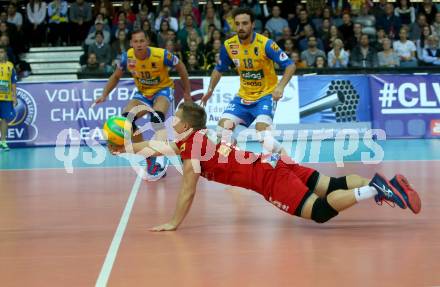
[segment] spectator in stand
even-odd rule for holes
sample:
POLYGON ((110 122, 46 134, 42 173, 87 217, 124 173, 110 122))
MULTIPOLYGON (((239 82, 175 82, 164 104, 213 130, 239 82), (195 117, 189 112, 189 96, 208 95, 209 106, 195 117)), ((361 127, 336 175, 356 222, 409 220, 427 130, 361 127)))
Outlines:
POLYGON ((375 29, 376 20, 374 16, 370 14, 370 6, 366 3, 365 3, 361 5, 361 8, 359 16, 355 18, 353 22, 356 24, 357 23, 362 25, 362 32, 369 35, 370 36, 374 36, 376 33, 376 27, 375 29))
POLYGON ((328 67, 333 68, 344 68, 348 66, 349 58, 349 54, 344 50, 343 43, 341 39, 335 39, 333 45, 333 49, 329 52, 328 53, 328 67))
POLYGON ((299 55, 298 51, 294 50, 290 55, 291 58, 294 62, 297 69, 303 69, 308 67, 306 61, 302 60, 299 55))
MULTIPOLYGON (((146 20, 148 20, 150 28, 149 30, 150 30, 152 34, 154 33, 152 28, 151 30, 151 23, 154 23, 154 13, 150 11, 147 3, 142 3, 140 11, 136 14, 136 20, 134 24, 134 30, 144 29, 143 28, 143 24, 144 24, 146 20)), ((151 42, 151 37, 150 40, 151 42)))
POLYGON ((384 38, 383 40, 383 44, 382 51, 378 53, 378 63, 379 67, 399 67, 400 65, 400 61, 399 57, 396 52, 392 49, 392 41, 388 38, 384 38))
POLYGON ((170 30, 169 22, 165 20, 160 24, 160 29, 157 34, 157 41, 158 47, 163 48, 165 45, 168 38, 168 33, 170 30))
POLYGON ((97 31, 95 35, 95 42, 91 45, 88 48, 88 54, 91 53, 95 53, 99 64, 104 70, 108 70, 108 66, 110 66, 112 59, 111 47, 108 44, 104 43, 103 33, 99 31, 97 31))
POLYGON ((21 31, 21 28, 23 24, 23 17, 21 13, 17 12, 17 7, 15 4, 11 3, 8 5, 7 12, 7 16, 8 14, 7 21, 7 22, 16 26, 17 31, 21 31))
POLYGON ((315 36, 315 38, 317 42, 317 48, 321 50, 324 50, 324 46, 322 40, 318 38, 316 38, 315 33, 311 25, 305 25, 304 28, 305 37, 299 41, 298 47, 301 52, 307 49, 308 47, 308 38, 311 36, 315 36))
POLYGON ((67 1, 63 0, 55 0, 50 2, 48 6, 49 28, 49 33, 48 38, 49 42, 52 46, 56 46, 57 44, 61 42, 61 44, 66 45, 68 38, 68 33, 66 32, 68 27, 68 6, 67 1))
MULTIPOLYGON (((122 3, 122 10, 120 11, 124 12, 126 19, 126 20, 131 29, 132 28, 136 20, 136 14, 132 11, 131 2, 130 0, 124 0, 122 3)), ((117 20, 119 20, 118 18, 117 20)))
POLYGON ((261 34, 266 37, 270 39, 272 39, 272 36, 269 30, 268 29, 264 29, 262 33, 261 34))
POLYGON ((286 19, 280 17, 281 12, 279 6, 276 5, 272 7, 272 16, 266 23, 265 28, 269 30, 273 36, 273 40, 276 41, 280 39, 283 33, 283 29, 287 27, 288 27, 288 23, 286 19))
MULTIPOLYGON (((149 44, 149 45, 157 47, 158 46, 157 39, 157 35, 152 29, 152 27, 150 21, 147 19, 145 19, 142 24, 141 29, 142 30, 143 30, 148 37, 150 43, 149 44)), ((170 31, 172 31, 171 29, 170 31)))
POLYGON ((434 23, 433 23, 431 27, 432 33, 439 37, 440 37, 440 12, 437 12, 434 23))
POLYGON ((423 52, 422 61, 428 64, 435 65, 437 66, 440 65, 440 54, 439 39, 437 35, 430 35, 428 38, 428 44, 423 50, 423 52))
POLYGON ((317 35, 317 37, 323 41, 323 43, 329 38, 330 32, 331 23, 329 19, 325 18, 326 19, 323 19, 321 26, 318 30, 317 35))
POLYGON ((379 3, 374 4, 373 8, 371 10, 371 14, 375 17, 376 21, 384 16, 385 16, 385 7, 387 3, 387 0, 379 0, 379 3))
POLYGON ((232 16, 232 12, 233 10, 230 3, 228 1, 224 1, 223 3, 222 1, 222 10, 220 14, 222 17, 222 21, 223 33, 228 37, 232 35, 235 31, 235 25, 234 20, 232 16))
POLYGON ((199 51, 197 42, 195 41, 190 41, 189 44, 189 50, 185 52, 184 53, 184 60, 187 65, 188 63, 189 57, 192 55, 196 56, 198 67, 203 67, 205 64, 205 59, 201 51, 199 51))
POLYGON ((219 39, 215 39, 217 40, 214 40, 211 48, 206 54, 205 69, 208 70, 210 69, 207 67, 211 67, 215 65, 216 64, 215 59, 215 55, 220 52, 222 41, 219 39))
POLYGON ((175 30, 173 31, 177 32, 179 28, 178 26, 178 22, 176 18, 171 16, 170 14, 170 10, 168 7, 164 7, 155 21, 155 30, 159 32, 162 21, 166 21, 169 23, 170 29, 175 30))
POLYGON ((34 46, 40 46, 44 40, 46 35, 46 25, 45 21, 47 10, 47 6, 46 2, 39 0, 30 0, 26 7, 26 13, 29 24, 27 35, 31 36, 30 37, 30 43, 34 46))
POLYGON ((352 67, 372 68, 378 66, 377 52, 374 48, 369 45, 369 40, 368 35, 364 34, 361 36, 360 43, 353 50, 350 55, 350 63, 352 67))
POLYGON ((95 41, 96 32, 101 32, 103 35, 104 39, 104 43, 109 44, 111 40, 111 37, 110 32, 104 29, 104 23, 102 19, 99 18, 95 20, 95 24, 91 29, 85 40, 85 44, 88 46, 92 45, 95 41))
POLYGON ((377 51, 382 51, 383 49, 383 40, 387 38, 390 39, 386 36, 384 28, 379 27, 377 28, 376 39, 374 43, 374 46, 377 51))
POLYGON ((422 27, 423 27, 429 24, 428 23, 426 19, 426 15, 424 14, 418 14, 416 22, 410 25, 409 35, 409 39, 410 39, 413 41, 415 41, 421 37, 422 27))
POLYGON ((218 30, 214 30, 212 34, 207 43, 204 43, 205 47, 205 52, 207 52, 207 53, 213 49, 213 44, 215 40, 220 40, 221 43, 223 43, 223 38, 221 32, 218 30))
POLYGON ((93 10, 93 14, 95 17, 99 14, 102 14, 104 18, 104 24, 110 26, 112 22, 111 23, 111 18, 114 14, 114 10, 112 2, 109 0, 96 0, 94 4, 93 10))
POLYGON ((13 50, 10 46, 10 41, 8 36, 6 35, 1 35, 0 38, 0 47, 4 47, 6 51, 6 53, 8 60, 14 64, 14 66, 18 63, 16 55, 15 55, 13 50))
MULTIPOLYGON (((191 43, 189 42, 194 41, 197 43, 197 47, 198 51, 203 51, 204 49, 204 47, 202 39, 197 33, 195 30, 191 30, 193 31, 190 31, 185 43, 191 43)), ((188 46, 183 45, 184 49, 188 49, 185 47, 190 47, 188 46)))
MULTIPOLYGON (((167 40, 166 42, 165 49, 177 56, 178 58, 183 60, 183 55, 181 51, 177 45, 176 45, 175 41, 171 40, 167 40)), ((171 30, 171 32, 175 32, 173 31, 171 30)), ((173 70, 174 68, 170 69, 173 70)))
POLYGON ((401 28, 399 35, 400 39, 399 40, 394 42, 393 44, 393 48, 399 57, 400 59, 400 67, 416 67, 418 66, 416 56, 416 47, 414 43, 410 40, 407 39, 407 31, 405 28, 401 28))
POLYGON ((402 25, 406 25, 408 26, 415 22, 416 16, 415 10, 411 3, 408 3, 408 0, 400 0, 397 5, 397 6, 394 10, 394 12, 395 16, 399 18, 401 22, 402 25))
POLYGON ((362 5, 366 2, 363 0, 349 0, 350 9, 352 14, 356 16, 360 14, 361 13, 362 5))
POLYGON ((289 38, 291 39, 287 39, 285 42, 284 48, 282 49, 285 53, 289 55, 295 50, 296 50, 296 49, 293 39, 289 38))
POLYGON ((303 38, 304 36, 305 38, 304 28, 306 25, 310 25, 315 31, 315 27, 313 25, 312 21, 309 19, 308 14, 306 10, 301 10, 299 13, 298 22, 296 26, 294 27, 290 27, 293 35, 294 40, 298 41, 298 40, 303 38))
POLYGON ((307 64, 307 66, 314 66, 314 65, 316 61, 316 57, 321 56, 325 57, 325 53, 317 48, 317 41, 315 36, 310 36, 308 39, 308 49, 304 50, 301 54, 301 59, 305 61, 307 64))
POLYGON ((430 26, 435 20, 435 16, 437 12, 437 8, 433 5, 432 0, 424 0, 419 10, 419 13, 424 14, 426 17, 427 22, 430 26))
POLYGON ((184 5, 185 6, 191 6, 191 10, 190 14, 192 15, 197 26, 198 27, 202 26, 201 25, 202 18, 201 17, 201 13, 199 9, 198 10, 198 6, 194 5, 196 2, 192 0, 183 0, 183 2, 181 6, 183 10, 184 5))
POLYGON ((355 46, 359 44, 362 34, 366 34, 364 33, 363 32, 363 26, 359 23, 355 23, 353 24, 354 40, 353 45, 355 46))
POLYGON ((349 13, 344 13, 342 17, 343 23, 342 25, 338 27, 338 29, 342 37, 343 43, 344 41, 344 45, 348 50, 352 50, 355 45, 356 42, 354 36, 354 29, 353 31, 354 26, 349 13))
POLYGON ((112 26, 114 34, 116 33, 116 27, 122 22, 123 22, 126 28, 130 31, 132 30, 133 26, 133 24, 127 19, 126 12, 122 11, 118 11, 120 12, 117 12, 117 16, 113 18, 113 24, 112 26))
POLYGON ((131 31, 127 25, 127 22, 122 19, 120 19, 117 26, 115 28, 114 32, 111 36, 112 39, 116 39, 119 32, 120 31, 122 30, 126 32, 126 34, 130 33, 130 31, 131 31))
POLYGON ((220 30, 221 28, 221 24, 220 20, 215 12, 214 8, 213 7, 209 7, 207 8, 206 9, 206 14, 201 24, 201 32, 204 38, 207 37, 208 33, 209 33, 210 27, 214 27, 216 29, 220 30))
POLYGON ((112 43, 111 47, 112 57, 112 61, 111 65, 114 66, 115 64, 119 64, 121 59, 122 53, 126 52, 130 47, 130 44, 127 38, 125 31, 121 30, 120 30, 118 34, 118 38, 112 43))
POLYGON ((0 24, 0 36, 7 36, 13 52, 14 52, 14 55, 17 55, 20 48, 18 44, 18 39, 19 35, 18 35, 14 25, 8 25, 5 21, 1 21, 0 24))
POLYGON ((245 7, 250 9, 253 11, 255 18, 262 18, 263 16, 262 7, 259 0, 244 0, 240 1, 240 7, 245 7))
POLYGON ((196 31, 199 36, 201 37, 201 33, 199 29, 196 27, 192 16, 191 15, 187 15, 185 18, 185 25, 182 29, 181 28, 177 34, 177 36, 179 40, 183 46, 184 49, 189 46, 189 43, 187 42, 187 38, 191 31, 196 31))
POLYGON ((203 44, 205 45, 209 42, 212 37, 213 32, 216 30, 215 26, 212 24, 210 24, 208 28, 208 31, 205 35, 202 31, 203 37, 203 44))
POLYGON ((328 37, 328 38, 325 39, 324 46, 325 51, 327 52, 333 49, 334 40, 338 39, 342 39, 342 36, 338 29, 335 25, 332 25, 330 28, 330 33, 328 37))
POLYGON ((285 41, 289 39, 293 40, 290 28, 289 27, 285 27, 284 29, 283 27, 282 36, 280 40, 276 41, 279 47, 283 50, 285 50, 285 41))
POLYGON ((420 60, 422 60, 423 49, 428 45, 428 37, 433 34, 429 25, 427 25, 422 28, 422 34, 420 38, 421 39, 416 40, 415 45, 416 43, 417 54, 417 58, 420 60))
POLYGON ((401 27, 401 23, 399 18, 394 14, 394 7, 392 3, 387 3, 385 7, 385 15, 382 17, 377 19, 377 26, 384 28, 386 35, 391 39, 395 39, 401 27))
POLYGON ((106 73, 110 73, 111 71, 111 69, 109 67, 101 65, 100 64, 97 60, 97 56, 94 52, 90 52, 89 54, 88 52, 87 63, 87 64, 81 67, 80 71, 86 73, 99 73, 97 74, 106 73))
POLYGON ((326 62, 325 57, 321 56, 317 56, 319 57, 316 57, 316 61, 314 67, 319 68, 317 69, 322 69, 326 67, 326 62))
POLYGON ((200 71, 200 67, 198 63, 197 56, 193 54, 190 54, 186 65, 188 72, 195 72, 200 71))
POLYGON ((82 43, 86 38, 88 32, 90 28, 92 19, 92 10, 91 5, 83 0, 76 0, 76 2, 72 3, 69 10, 69 15, 71 31, 70 35, 72 43, 77 45, 82 43))

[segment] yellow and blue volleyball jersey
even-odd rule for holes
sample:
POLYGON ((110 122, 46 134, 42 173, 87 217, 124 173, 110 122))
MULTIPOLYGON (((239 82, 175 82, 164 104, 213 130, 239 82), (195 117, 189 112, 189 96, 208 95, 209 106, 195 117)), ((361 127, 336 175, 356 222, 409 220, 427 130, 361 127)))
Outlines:
POLYGON ((274 41, 258 33, 254 33, 251 43, 245 45, 241 43, 237 35, 226 40, 220 51, 220 62, 216 65, 215 69, 220 72, 226 72, 230 65, 234 64, 240 77, 240 87, 238 95, 245 100, 250 101, 255 101, 273 92, 278 82, 274 63, 278 64, 280 68, 284 69, 294 62, 279 47, 274 41))
POLYGON ((16 84, 17 80, 16 72, 12 63, 8 61, 1 63, 0 64, 0 101, 12 101, 12 84, 16 84))
POLYGON ((164 49, 152 47, 148 47, 146 58, 142 60, 135 57, 133 48, 131 48, 126 52, 122 54, 121 61, 118 67, 121 70, 130 72, 140 93, 149 98, 154 96, 159 91, 165 88, 174 87, 173 81, 169 78, 168 67, 173 67, 179 63, 178 57, 164 49))

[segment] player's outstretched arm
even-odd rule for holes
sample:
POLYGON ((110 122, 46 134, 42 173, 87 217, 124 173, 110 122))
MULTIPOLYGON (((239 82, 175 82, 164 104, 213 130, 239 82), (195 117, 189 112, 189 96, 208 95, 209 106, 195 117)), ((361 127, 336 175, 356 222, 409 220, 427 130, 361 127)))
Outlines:
POLYGON ((177 229, 183 221, 189 211, 193 201, 196 192, 196 188, 199 177, 199 173, 196 173, 193 167, 193 164, 201 164, 198 161, 194 162, 195 160, 188 159, 183 161, 183 184, 177 200, 176 210, 172 219, 170 222, 157 226, 152 228, 151 231, 173 231, 177 229))
POLYGON ((201 105, 204 106, 206 106, 206 104, 209 99, 212 95, 215 88, 220 80, 222 76, 222 73, 215 69, 214 69, 211 75, 211 77, 208 89, 206 94, 202 97, 201 101, 201 105))
POLYGON ((144 156, 145 157, 160 156, 164 155, 169 156, 174 156, 180 154, 179 150, 175 143, 171 142, 169 143, 161 141, 153 140, 145 141, 137 143, 129 142, 123 146, 119 146, 108 144, 108 148, 112 154, 128 153, 132 153, 144 156))
POLYGON ((273 98, 274 100, 278 100, 282 97, 284 90, 285 87, 288 83, 294 74, 296 70, 296 67, 294 63, 293 63, 289 65, 285 68, 285 69, 282 77, 275 89, 273 93, 273 98))
POLYGON ((175 68, 179 75, 182 81, 183 87, 183 97, 185 101, 192 101, 191 94, 191 89, 190 85, 189 76, 187 70, 185 66, 182 62, 179 62, 176 66, 175 64, 175 68))
POLYGON ((95 101, 96 104, 104 102, 113 89, 115 88, 118 83, 120 79, 123 75, 123 71, 121 69, 117 68, 116 68, 114 72, 110 77, 104 88, 104 90, 102 96, 95 101))

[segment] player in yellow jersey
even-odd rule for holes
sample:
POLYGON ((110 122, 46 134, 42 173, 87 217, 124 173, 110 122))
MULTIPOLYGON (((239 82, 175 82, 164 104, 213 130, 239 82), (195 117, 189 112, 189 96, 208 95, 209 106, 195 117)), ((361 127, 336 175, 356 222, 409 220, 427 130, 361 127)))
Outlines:
POLYGON ((14 119, 16 115, 14 107, 17 103, 16 92, 16 85, 17 79, 15 70, 13 64, 7 60, 7 52, 5 47, 0 47, 0 130, 1 134, 0 149, 7 151, 9 148, 6 142, 6 138, 8 127, 8 123, 14 119))
POLYGON ((276 103, 283 95, 284 89, 295 72, 295 63, 278 46, 274 41, 254 32, 255 24, 252 10, 245 8, 237 8, 233 13, 236 29, 238 34, 226 40, 220 51, 220 60, 211 75, 211 79, 207 93, 202 98, 202 104, 206 104, 213 92, 223 73, 228 70, 230 65, 234 65, 240 77, 240 88, 237 97, 233 98, 225 110, 218 124, 218 137, 223 138, 239 124, 249 127, 255 120, 258 139, 262 142, 266 138, 271 138, 266 136, 267 130, 272 124, 276 103), (275 63, 285 71, 279 82, 275 70, 275 63))
MULTIPOLYGON (((174 67, 178 73, 183 83, 184 92, 183 96, 186 102, 191 100, 190 89, 190 85, 187 71, 184 65, 177 56, 164 49, 152 47, 148 45, 149 40, 146 35, 142 30, 137 30, 132 32, 130 44, 132 48, 122 54, 121 61, 117 68, 108 81, 104 89, 102 96, 95 101, 95 103, 100 103, 104 102, 126 71, 131 73, 138 91, 131 101, 126 106, 122 115, 126 117, 133 111, 141 111, 134 114, 133 127, 136 128, 134 122, 146 114, 150 112, 150 118, 153 129, 156 131, 156 139, 166 140, 165 123, 165 116, 172 106, 174 101, 173 90, 174 86, 173 81, 169 76, 168 69, 174 67), (139 105, 147 105, 149 109, 139 109, 139 105)), ((166 168, 166 164, 162 167, 156 162, 155 158, 147 158, 147 171, 151 179, 158 179, 163 175, 166 168)), ((142 136, 138 135, 132 139, 136 142, 142 141, 142 136)))

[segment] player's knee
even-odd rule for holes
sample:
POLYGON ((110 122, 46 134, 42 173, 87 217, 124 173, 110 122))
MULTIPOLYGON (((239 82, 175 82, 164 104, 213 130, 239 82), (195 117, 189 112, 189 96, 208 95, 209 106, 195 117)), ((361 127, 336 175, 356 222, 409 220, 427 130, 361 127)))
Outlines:
POLYGON ((232 138, 233 131, 234 130, 225 128, 222 126, 218 125, 216 130, 217 136, 218 141, 227 142, 231 142, 233 141, 232 138))
POLYGON ((344 190, 348 189, 347 182, 347 177, 345 176, 337 178, 333 177, 330 178, 328 189, 327 191, 327 195, 336 190, 342 189, 344 190))
POLYGON ((332 207, 328 204, 327 198, 318 198, 313 205, 312 210, 311 219, 318 223, 324 223, 328 221, 332 218, 338 215, 338 211, 337 211, 332 207))
POLYGON ((152 113, 151 114, 151 123, 154 130, 157 131, 163 129, 165 126, 165 114, 160 111, 157 111, 157 110, 152 113))
POLYGON ((267 130, 262 130, 264 131, 258 131, 257 134, 257 140, 261 143, 262 143, 263 148, 263 152, 274 153, 278 153, 280 152, 282 147, 281 143, 276 140, 273 136, 271 131, 267 130))

